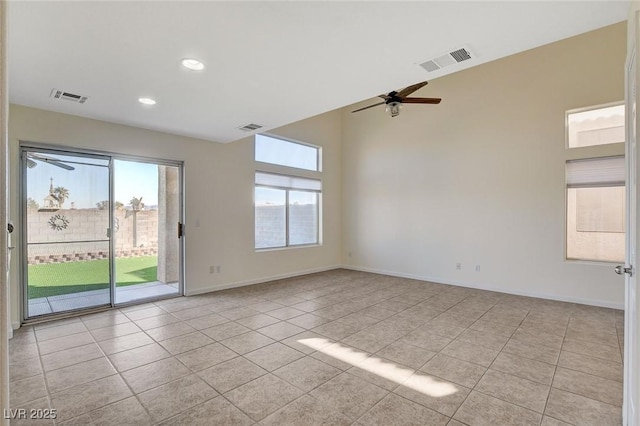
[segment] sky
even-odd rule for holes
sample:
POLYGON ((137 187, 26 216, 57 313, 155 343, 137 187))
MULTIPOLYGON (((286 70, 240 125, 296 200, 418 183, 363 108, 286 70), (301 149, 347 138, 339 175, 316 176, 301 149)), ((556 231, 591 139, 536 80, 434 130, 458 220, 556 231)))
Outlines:
MULTIPOLYGON (((97 203, 109 199, 109 174, 106 160, 91 159, 80 157, 53 155, 45 154, 51 157, 73 161, 94 163, 90 165, 69 163, 75 170, 67 170, 42 161, 36 161, 36 166, 27 170, 27 196, 35 200, 42 208, 45 198, 49 193, 49 189, 52 177, 54 187, 61 186, 66 188, 69 192, 69 197, 64 203, 64 208, 70 208, 73 202, 75 208, 95 208, 97 203)), ((118 160, 114 160, 114 186, 115 200, 127 205, 133 197, 143 197, 142 201, 146 206, 158 205, 158 168, 155 164, 118 160)))

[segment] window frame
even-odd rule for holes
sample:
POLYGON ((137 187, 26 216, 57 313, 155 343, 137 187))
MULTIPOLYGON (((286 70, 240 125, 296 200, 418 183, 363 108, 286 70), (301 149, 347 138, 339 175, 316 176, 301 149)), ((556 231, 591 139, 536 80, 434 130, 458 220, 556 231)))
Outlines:
POLYGON ((254 153, 253 157, 256 164, 259 164, 285 168, 294 171, 299 171, 315 173, 322 173, 322 147, 311 143, 303 142, 297 140, 276 135, 269 133, 260 133, 255 135, 256 136, 263 136, 282 141, 312 148, 316 150, 316 162, 317 168, 316 170, 303 168, 268 162, 257 160, 255 147, 256 143, 256 138, 254 137, 254 145, 253 143, 254 153))
POLYGON ((324 185, 322 171, 322 163, 323 151, 322 147, 314 144, 300 141, 268 133, 263 133, 259 136, 265 136, 287 142, 314 148, 317 156, 316 161, 318 170, 313 170, 284 165, 256 160, 255 148, 257 139, 254 136, 253 151, 253 156, 255 164, 253 181, 254 219, 254 251, 258 252, 322 246, 323 235, 323 202, 322 204, 324 185), (260 187, 285 191, 285 246, 264 247, 256 248, 256 188, 260 187), (316 225, 315 230, 316 242, 312 243, 296 244, 290 244, 290 207, 289 203, 290 197, 289 191, 316 193, 316 225), (256 183, 256 177, 257 173, 277 175, 285 177, 298 178, 317 181, 319 184, 319 190, 309 189, 301 189, 294 187, 263 184, 256 183))
MULTIPOLYGON (((569 114, 595 110, 615 106, 624 106, 625 110, 624 114, 627 115, 626 106, 624 100, 572 109, 565 111, 565 144, 564 157, 562 162, 564 183, 563 181, 564 201, 563 218, 564 224, 563 231, 563 262, 572 264, 609 265, 620 263, 616 261, 591 259, 573 258, 568 257, 568 253, 569 191, 569 186, 567 182, 567 164, 571 161, 604 159, 610 157, 625 157, 625 142, 574 147, 569 147, 569 133, 568 120, 569 114)), ((598 187, 618 187, 621 185, 601 185, 598 187)))
MULTIPOLYGON (((309 246, 316 246, 320 245, 320 219, 321 191, 299 189, 265 185, 261 184, 254 184, 254 188, 261 188, 274 189, 284 191, 285 195, 285 228, 285 245, 281 246, 257 247, 255 245, 255 234, 254 237, 254 247, 255 251, 273 250, 289 248, 295 248, 309 246), (316 195, 316 219, 315 233, 316 241, 311 243, 291 244, 290 239, 290 197, 289 195, 290 191, 311 193, 316 195)), ((254 220, 254 234, 255 232, 255 218, 254 220)))
MULTIPOLYGON (((607 144, 602 144, 570 147, 569 142, 569 116, 573 114, 597 110, 611 107, 624 106, 625 110, 624 114, 626 115, 626 105, 624 100, 595 105, 567 110, 565 112, 565 116, 564 120, 565 126, 565 148, 567 151, 571 151, 587 149, 592 149, 597 147, 610 146, 614 146, 624 144, 624 142, 607 144)), ((586 158, 592 158, 590 157, 579 157, 575 159, 586 158)), ((603 156, 609 156, 608 154, 603 156)))

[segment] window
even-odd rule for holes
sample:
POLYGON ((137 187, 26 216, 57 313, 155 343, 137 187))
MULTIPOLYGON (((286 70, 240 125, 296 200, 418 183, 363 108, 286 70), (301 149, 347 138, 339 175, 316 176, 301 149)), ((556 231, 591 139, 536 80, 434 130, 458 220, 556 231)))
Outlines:
POLYGON ((308 145, 276 138, 264 135, 255 135, 255 161, 314 171, 320 171, 320 148, 308 145))
POLYGON ((624 155, 614 155, 624 153, 625 130, 624 123, 624 105, 614 105, 567 113, 567 146, 572 153, 570 159, 566 161, 566 258, 572 260, 582 260, 612 262, 623 262, 625 255, 625 164, 624 155), (612 155, 595 157, 590 155, 592 147, 597 145, 607 145, 604 151, 600 148, 598 154, 607 153, 612 155))
POLYGON ((319 200, 321 189, 321 184, 319 180, 260 172, 256 172, 255 177, 255 249, 276 248, 299 245, 319 244, 319 200))
POLYGON ((625 110, 624 105, 611 106, 579 111, 567 112, 567 147, 572 148, 619 143, 624 143, 625 139, 625 110))
POLYGON ((256 170, 254 198, 255 212, 255 249, 266 249, 319 244, 321 224, 320 206, 322 187, 320 168, 321 160, 321 149, 313 146, 263 135, 255 135, 255 159, 258 168, 267 170, 256 170))

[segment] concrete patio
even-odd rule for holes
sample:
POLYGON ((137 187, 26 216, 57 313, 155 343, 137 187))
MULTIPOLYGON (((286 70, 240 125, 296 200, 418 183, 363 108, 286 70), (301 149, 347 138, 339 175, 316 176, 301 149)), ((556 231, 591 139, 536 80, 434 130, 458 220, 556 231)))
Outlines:
MULTIPOLYGON (((110 304, 109 288, 104 289, 88 291, 55 296, 29 299, 29 313, 31 317, 103 305, 110 304)), ((153 297, 159 297, 179 294, 178 283, 162 283, 157 281, 116 288, 116 304, 121 304, 153 297)))

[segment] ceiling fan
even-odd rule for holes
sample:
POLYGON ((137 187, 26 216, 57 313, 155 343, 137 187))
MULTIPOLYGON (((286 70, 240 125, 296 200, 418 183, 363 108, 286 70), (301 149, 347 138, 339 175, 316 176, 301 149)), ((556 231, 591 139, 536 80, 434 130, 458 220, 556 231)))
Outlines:
POLYGON ((405 103, 422 104, 439 104, 442 100, 438 98, 407 97, 412 93, 428 84, 428 82, 424 81, 407 87, 398 91, 393 91, 385 95, 378 95, 385 101, 352 111, 353 113, 357 112, 381 105, 386 104, 386 110, 393 118, 399 115, 401 106, 405 103))

